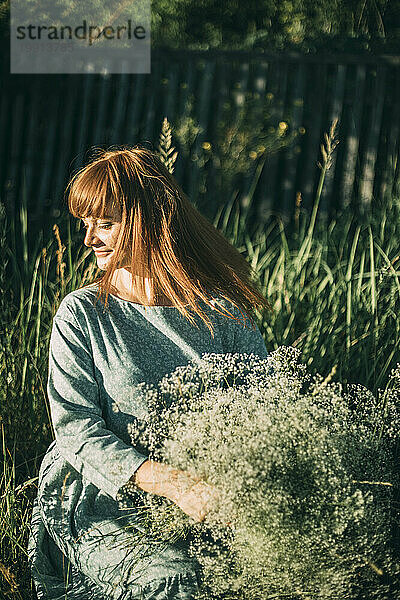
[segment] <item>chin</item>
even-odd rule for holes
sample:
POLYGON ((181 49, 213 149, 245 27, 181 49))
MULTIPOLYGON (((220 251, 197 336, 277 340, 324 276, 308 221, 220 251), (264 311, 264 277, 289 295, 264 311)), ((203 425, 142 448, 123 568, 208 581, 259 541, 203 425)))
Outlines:
POLYGON ((108 261, 106 258, 100 257, 96 257, 96 259, 98 267, 99 268, 102 270, 105 270, 107 265, 108 261), (104 269, 103 267, 104 264, 104 269))

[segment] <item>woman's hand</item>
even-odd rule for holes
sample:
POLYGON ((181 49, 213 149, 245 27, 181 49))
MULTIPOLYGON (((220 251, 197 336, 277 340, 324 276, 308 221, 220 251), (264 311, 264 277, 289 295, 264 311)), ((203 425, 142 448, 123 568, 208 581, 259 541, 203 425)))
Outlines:
POLYGON ((219 500, 219 495, 216 488, 199 479, 197 479, 188 476, 188 486, 186 490, 175 496, 175 502, 179 508, 196 521, 203 522, 209 510, 217 504, 219 500))
POLYGON ((143 463, 137 470, 135 474, 135 484, 145 491, 166 497, 172 501, 188 515, 198 522, 203 521, 207 513, 211 508, 214 503, 218 502, 218 493, 216 489, 199 478, 192 475, 186 472, 172 467, 164 463, 160 463, 149 459, 143 463))

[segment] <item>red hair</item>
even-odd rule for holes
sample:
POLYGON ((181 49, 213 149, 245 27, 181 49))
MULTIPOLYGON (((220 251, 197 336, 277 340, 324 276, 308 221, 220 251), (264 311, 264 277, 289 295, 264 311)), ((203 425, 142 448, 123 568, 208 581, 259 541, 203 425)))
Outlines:
MULTIPOLYGON (((145 306, 156 304, 155 300, 161 296, 168 298, 190 322, 195 323, 189 312, 190 308, 201 317, 213 335, 212 325, 198 303, 199 298, 209 305, 214 296, 218 296, 232 302, 243 314, 242 309, 250 316, 254 328, 252 312, 256 306, 273 310, 252 279, 254 274, 250 264, 230 242, 192 205, 183 191, 156 153, 139 146, 121 146, 114 150, 95 149, 92 159, 72 177, 67 186, 69 210, 74 217, 104 218, 113 215, 120 215, 121 227, 116 246, 106 270, 94 281, 98 283, 97 300, 102 299, 105 305, 112 287, 112 275, 126 249, 130 251, 133 286, 132 294, 145 306), (149 279, 151 304, 149 304, 149 290, 145 288, 145 278, 149 279)), ((230 318, 235 317, 220 304, 224 314, 230 318)))

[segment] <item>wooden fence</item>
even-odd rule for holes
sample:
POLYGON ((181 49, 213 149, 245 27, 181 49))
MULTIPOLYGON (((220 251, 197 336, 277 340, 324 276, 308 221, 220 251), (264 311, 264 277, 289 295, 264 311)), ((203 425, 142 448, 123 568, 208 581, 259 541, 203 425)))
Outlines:
MULTIPOLYGON (((8 57, 3 54, 2 77, 4 84, 0 107, 0 197, 9 212, 14 212, 21 201, 23 182, 26 187, 31 223, 45 227, 59 216, 66 184, 71 174, 84 164, 90 147, 117 144, 149 143, 156 148, 163 119, 165 115, 172 125, 186 118, 186 128, 181 135, 191 136, 189 146, 174 136, 174 145, 180 150, 175 175, 193 202, 202 207, 223 203, 231 197, 233 189, 219 190, 219 198, 213 196, 212 178, 218 174, 218 165, 213 158, 207 162, 207 148, 212 148, 224 108, 229 105, 233 114, 251 98, 265 111, 265 98, 269 101, 270 122, 274 128, 283 121, 298 134, 292 145, 269 155, 256 171, 261 158, 249 155, 249 164, 258 178, 253 197, 254 218, 264 218, 271 212, 287 214, 294 209, 296 193, 301 192, 303 205, 310 207, 319 178, 320 144, 333 119, 339 118, 338 141, 322 198, 322 209, 332 212, 349 203, 368 205, 392 190, 393 183, 398 190, 400 106, 400 57, 322 56, 236 52, 152 51, 152 74, 84 75, 10 75, 8 57), (211 178, 205 185, 204 172, 211 178)), ((248 176, 235 181, 243 196, 251 182, 248 176)))

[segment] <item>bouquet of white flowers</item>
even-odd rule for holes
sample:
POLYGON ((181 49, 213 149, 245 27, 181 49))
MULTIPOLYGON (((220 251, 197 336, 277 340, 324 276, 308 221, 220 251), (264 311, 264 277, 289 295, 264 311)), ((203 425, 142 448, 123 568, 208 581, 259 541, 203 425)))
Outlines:
POLYGON ((204 522, 195 522, 169 500, 150 494, 142 494, 153 535, 165 539, 187 534, 192 553, 202 565, 204 585, 197 598, 202 599, 262 600, 273 599, 364 599, 400 597, 399 586, 400 561, 396 555, 396 525, 399 513, 395 495, 399 487, 399 471, 395 457, 400 421, 400 368, 393 372, 390 387, 376 398, 364 387, 351 384, 344 393, 341 385, 307 373, 306 367, 299 362, 299 351, 291 347, 282 347, 264 359, 252 354, 203 354, 201 362, 191 362, 164 377, 157 388, 147 388, 149 421, 131 429, 132 443, 147 451, 150 457, 191 473, 217 488, 221 501, 209 511, 204 522))

